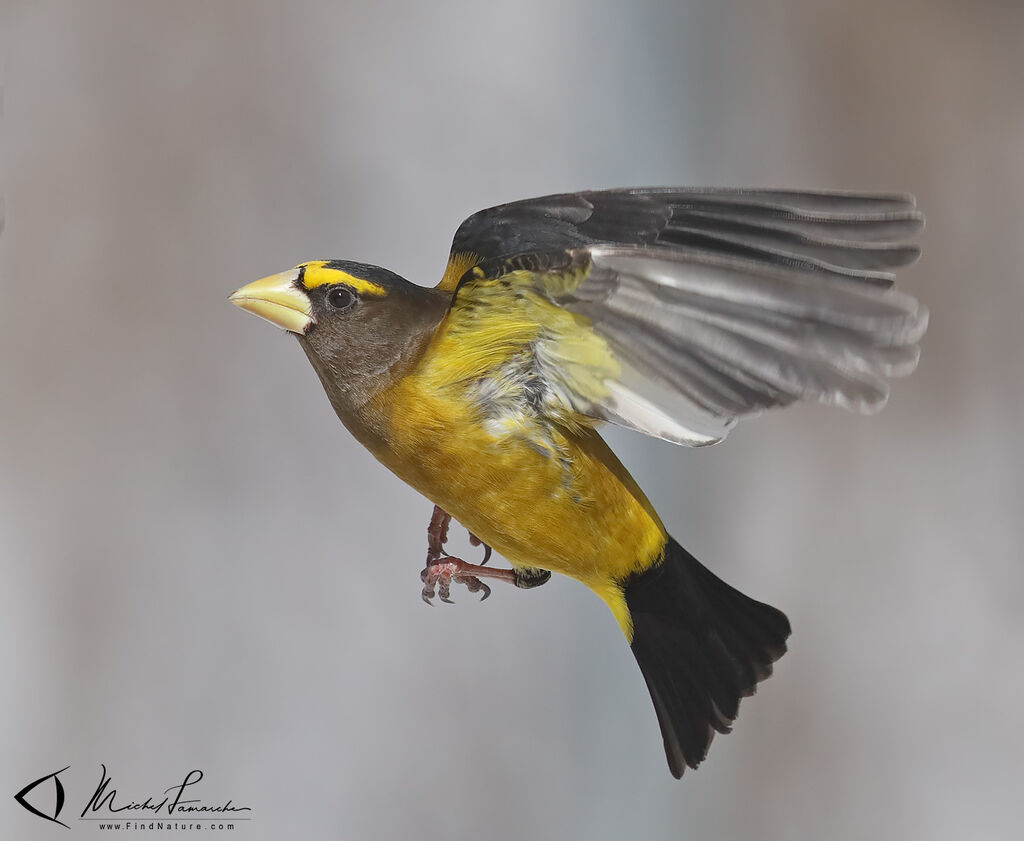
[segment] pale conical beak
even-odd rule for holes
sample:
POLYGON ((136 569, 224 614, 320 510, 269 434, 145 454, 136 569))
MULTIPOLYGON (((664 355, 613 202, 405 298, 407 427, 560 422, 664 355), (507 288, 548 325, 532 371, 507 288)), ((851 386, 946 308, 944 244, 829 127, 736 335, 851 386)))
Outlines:
POLYGON ((295 285, 299 270, 294 269, 255 281, 239 289, 229 296, 229 300, 241 308, 254 314, 280 327, 301 335, 314 323, 311 303, 307 295, 295 285))

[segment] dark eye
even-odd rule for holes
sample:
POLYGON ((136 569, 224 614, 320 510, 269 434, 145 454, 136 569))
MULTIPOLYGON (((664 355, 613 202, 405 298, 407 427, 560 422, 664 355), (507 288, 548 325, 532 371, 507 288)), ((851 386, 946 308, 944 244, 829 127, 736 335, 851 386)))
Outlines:
POLYGON ((331 307, 340 310, 344 310, 348 309, 354 305, 356 301, 355 295, 349 288, 342 286, 336 286, 328 291, 326 298, 331 307))

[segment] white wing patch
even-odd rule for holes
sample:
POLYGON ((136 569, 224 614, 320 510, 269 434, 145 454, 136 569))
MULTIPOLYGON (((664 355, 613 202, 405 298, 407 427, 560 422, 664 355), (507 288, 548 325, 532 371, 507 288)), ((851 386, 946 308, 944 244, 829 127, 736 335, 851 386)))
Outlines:
POLYGON ((799 400, 816 401, 864 413, 878 411, 890 395, 886 377, 904 376, 915 368, 919 354, 917 343, 927 327, 928 313, 914 298, 887 287, 880 272, 872 271, 868 279, 826 269, 769 265, 757 261, 671 249, 613 246, 589 248, 592 264, 588 278, 576 289, 554 298, 562 306, 587 318, 593 331, 607 342, 622 370, 605 384, 607 397, 579 411, 686 446, 704 446, 722 440, 739 418, 799 400))

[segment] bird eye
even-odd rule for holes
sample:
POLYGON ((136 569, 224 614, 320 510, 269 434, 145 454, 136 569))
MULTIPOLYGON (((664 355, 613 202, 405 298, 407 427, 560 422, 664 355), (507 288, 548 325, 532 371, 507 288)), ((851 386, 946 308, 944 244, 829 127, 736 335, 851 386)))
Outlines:
POLYGON ((327 295, 327 301, 331 307, 340 310, 345 310, 353 306, 356 300, 355 294, 349 289, 343 286, 336 286, 329 291, 327 295))

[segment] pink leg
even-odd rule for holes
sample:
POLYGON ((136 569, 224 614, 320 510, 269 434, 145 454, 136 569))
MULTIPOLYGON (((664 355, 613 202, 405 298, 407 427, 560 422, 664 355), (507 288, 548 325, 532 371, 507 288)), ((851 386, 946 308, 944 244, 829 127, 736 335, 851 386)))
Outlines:
POLYGON ((511 569, 497 569, 469 563, 457 558, 447 556, 427 566, 421 573, 421 580, 425 584, 421 594, 424 601, 431 604, 435 594, 435 587, 442 602, 453 603, 450 597, 450 587, 452 583, 464 584, 470 593, 482 592, 481 601, 487 598, 491 592, 491 588, 480 579, 484 577, 516 584, 516 572, 511 569))
POLYGON ((421 573, 421 580, 424 584, 421 596, 429 605, 437 594, 443 602, 451 603, 450 588, 452 583, 464 584, 471 593, 482 592, 481 601, 490 596, 491 588, 480 579, 489 578, 510 583, 518 587, 527 588, 542 584, 550 577, 550 573, 541 570, 533 571, 488 568, 484 566, 491 557, 491 548, 471 533, 470 541, 473 546, 484 544, 485 552, 482 564, 471 564, 447 554, 444 548, 447 538, 451 516, 435 504, 428 529, 428 548, 425 568, 421 573))

